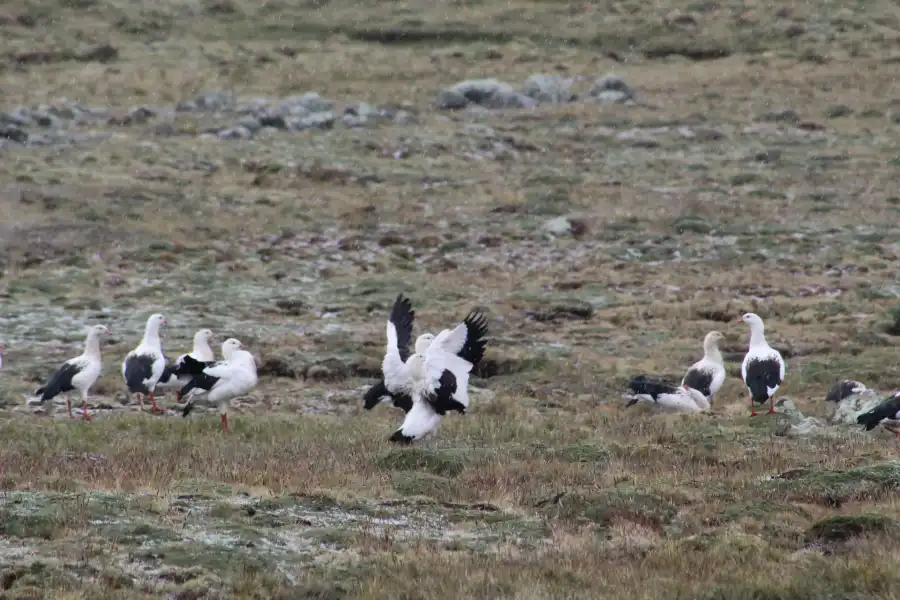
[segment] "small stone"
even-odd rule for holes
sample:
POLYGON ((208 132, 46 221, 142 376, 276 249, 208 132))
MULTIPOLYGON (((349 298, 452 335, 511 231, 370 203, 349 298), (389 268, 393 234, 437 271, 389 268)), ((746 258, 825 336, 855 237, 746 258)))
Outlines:
POLYGON ((130 109, 126 115, 125 120, 128 122, 125 124, 141 124, 145 123, 156 115, 156 111, 147 107, 140 106, 130 109))
POLYGON ((225 110, 234 107, 234 99, 232 94, 222 91, 211 91, 198 95, 193 102, 197 109, 202 110, 215 112, 225 110))
POLYGON ((237 127, 221 130, 216 134, 219 140, 227 140, 246 139, 252 137, 252 132, 245 127, 237 126, 237 127))
POLYGON ((614 75, 604 75, 597 79, 588 91, 588 96, 600 101, 607 102, 624 102, 635 99, 635 92, 622 77, 614 75), (606 92, 618 92, 614 95, 605 93, 606 92))
POLYGON ((435 103, 438 109, 455 110, 466 108, 471 104, 490 109, 515 108, 533 108, 537 103, 526 95, 515 91, 509 84, 493 79, 480 79, 463 81, 439 93, 435 103))
POLYGON ((787 108, 783 108, 761 115, 758 120, 767 122, 786 123, 794 124, 799 123, 801 119, 798 113, 792 109, 787 108))
POLYGON ((328 129, 332 128, 336 119, 332 112, 317 112, 301 118, 287 118, 286 121, 288 128, 293 131, 301 131, 311 129, 328 129))
POLYGON ((605 90, 597 93, 591 97, 594 101, 607 104, 625 104, 631 100, 630 96, 624 92, 612 90, 605 90))
POLYGON ((557 237, 567 235, 572 233, 572 222, 567 217, 561 216, 545 222, 540 229, 544 232, 557 237))
POLYGON ((254 133, 261 129, 262 125, 259 119, 251 115, 247 115, 238 120, 238 126, 246 129, 252 133, 254 133))
POLYGON ((29 137, 28 133, 23 128, 10 124, 0 124, 0 139, 4 139, 23 144, 28 141, 29 137))
POLYGON ((525 82, 522 89, 522 93, 540 103, 567 103, 573 101, 574 95, 568 89, 569 85, 567 81, 560 76, 548 74, 536 74, 529 77, 525 82))

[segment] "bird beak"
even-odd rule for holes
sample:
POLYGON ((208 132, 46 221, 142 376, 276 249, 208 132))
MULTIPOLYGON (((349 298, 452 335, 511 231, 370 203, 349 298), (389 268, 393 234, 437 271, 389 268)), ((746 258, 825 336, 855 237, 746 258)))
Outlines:
POLYGON ((743 321, 743 317, 741 316, 736 319, 736 322, 741 322, 743 321))
POLYGON ((107 328, 106 327, 105 332, 107 335, 111 334, 111 332, 109 328, 107 328))

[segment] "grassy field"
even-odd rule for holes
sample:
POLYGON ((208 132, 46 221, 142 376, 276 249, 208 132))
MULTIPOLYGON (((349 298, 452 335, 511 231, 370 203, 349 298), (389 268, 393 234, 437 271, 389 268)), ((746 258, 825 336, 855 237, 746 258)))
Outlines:
POLYGON ((766 320, 768 341, 787 358, 786 395, 807 415, 826 417, 825 393, 834 380, 852 376, 885 393, 898 387, 900 318, 900 4, 887 0, 811 4, 701 0, 693 2, 398 2, 190 0, 11 0, 0 5, 0 341, 6 345, 0 387, 0 598, 356 598, 815 599, 900 598, 900 453, 893 435, 833 425, 801 438, 784 436, 785 415, 750 417, 738 371, 749 333, 735 318, 751 309, 766 320), (467 416, 449 415, 432 438, 407 449, 386 442, 403 415, 388 405, 364 412, 361 395, 379 373, 387 312, 399 291, 414 299, 417 333, 447 327, 476 307, 487 312, 492 337, 467 416), (140 414, 127 400, 118 365, 139 340, 147 315, 160 311, 170 319, 162 343, 170 356, 186 351, 196 328, 241 339, 260 360, 260 386, 234 405, 227 436, 213 413, 166 415, 140 414), (639 372, 677 377, 700 356, 703 335, 722 330, 729 377, 708 415, 664 415, 639 404, 625 411, 621 393, 639 372), (103 344, 104 372, 89 401, 94 422, 71 421, 60 407, 25 408, 25 399, 61 361, 80 352, 84 326, 102 321, 114 332, 103 344), (438 110, 437 92, 462 80, 495 77, 516 87, 537 72, 569 77, 580 101, 521 109, 438 110), (311 91, 327 102, 314 126, 264 127, 226 140, 257 97, 274 103, 311 91), (585 101, 594 79, 618 74, 636 91, 634 104, 585 101), (358 125, 359 102, 385 110, 358 125), (217 99, 223 110, 198 110, 217 99))

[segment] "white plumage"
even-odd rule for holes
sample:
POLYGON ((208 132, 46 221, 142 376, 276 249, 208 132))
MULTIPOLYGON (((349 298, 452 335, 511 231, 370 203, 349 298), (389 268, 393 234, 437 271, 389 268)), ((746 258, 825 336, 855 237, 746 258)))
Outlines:
POLYGON ((167 322, 164 315, 157 313, 149 316, 141 343, 133 350, 127 354, 122 364, 122 373, 130 393, 139 395, 140 407, 143 411, 143 398, 145 394, 150 396, 153 412, 165 412, 156 406, 154 392, 157 384, 165 369, 165 358, 163 354, 159 334, 159 328, 167 322))
POLYGON ((785 364, 780 353, 769 345, 765 338, 763 321, 759 316, 753 313, 746 313, 738 320, 748 324, 750 328, 750 336, 749 349, 742 362, 741 368, 742 378, 750 393, 751 416, 756 416, 755 404, 763 404, 768 400, 770 404, 769 414, 774 413, 774 396, 784 380, 785 374, 785 364))
POLYGON ((705 412, 709 410, 711 406, 706 396, 700 391, 685 385, 675 388, 668 388, 662 383, 658 389, 648 389, 641 393, 634 394, 631 400, 627 403, 626 408, 640 401, 651 402, 670 412, 686 412, 690 413, 705 412))
POLYGON ((705 336, 703 345, 704 351, 704 357, 692 365, 688 370, 682 380, 681 385, 695 389, 707 397, 710 402, 721 387, 725 379, 726 375, 723 358, 718 348, 718 341, 724 339, 723 334, 717 331, 711 331, 705 336))
POLYGON ((86 401, 89 390, 99 377, 102 371, 102 364, 99 340, 100 334, 110 334, 109 329, 103 325, 95 325, 88 329, 84 350, 82 354, 65 362, 54 372, 45 385, 37 389, 35 393, 36 398, 28 400, 27 404, 39 404, 51 399, 61 393, 65 393, 68 412, 70 417, 74 418, 71 408, 70 392, 76 391, 81 395, 83 412, 82 416, 84 420, 91 420, 88 415, 86 401))
POLYGON ((199 382, 195 380, 196 386, 189 396, 182 416, 188 416, 199 396, 205 403, 218 405, 223 429, 227 431, 227 411, 231 400, 248 393, 257 385, 258 380, 255 360, 252 354, 242 349, 243 345, 238 339, 230 338, 223 343, 222 350, 224 360, 204 368, 199 382))
POLYGON ((405 404, 401 399, 406 399, 406 416, 401 426, 389 439, 394 442, 407 443, 420 439, 438 426, 443 415, 452 409, 464 414, 469 405, 467 389, 473 362, 481 359, 485 348, 486 323, 482 315, 472 313, 455 328, 442 330, 437 336, 427 333, 416 338, 413 355, 409 355, 408 346, 411 335, 414 315, 409 300, 400 295, 395 302, 386 327, 387 346, 382 366, 384 377, 384 388, 395 397, 395 403, 405 404))

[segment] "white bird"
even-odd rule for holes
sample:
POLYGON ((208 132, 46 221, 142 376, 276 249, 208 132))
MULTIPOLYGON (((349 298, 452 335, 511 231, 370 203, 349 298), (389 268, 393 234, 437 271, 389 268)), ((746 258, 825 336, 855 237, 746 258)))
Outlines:
POLYGON ((159 389, 176 389, 176 401, 180 402, 182 394, 181 389, 193 378, 185 369, 183 363, 185 357, 189 356, 197 361, 206 363, 215 361, 215 355, 209 344, 213 336, 212 330, 202 329, 196 332, 193 338, 193 347, 190 353, 180 355, 172 365, 166 365, 162 374, 156 386, 159 389))
POLYGON ((89 390, 99 377, 102 370, 99 335, 111 333, 105 325, 95 325, 88 328, 84 351, 80 356, 67 360, 53 373, 45 385, 35 390, 35 396, 40 396, 35 401, 29 400, 27 404, 40 404, 51 399, 61 393, 65 393, 68 412, 70 417, 74 418, 71 407, 70 392, 76 391, 81 394, 83 412, 82 416, 85 421, 90 420, 87 410, 86 402, 89 390))
POLYGON ((141 410, 143 410, 144 395, 149 395, 152 405, 151 412, 165 412, 158 408, 155 401, 154 390, 165 369, 165 358, 162 351, 159 333, 160 327, 167 323, 164 315, 156 313, 148 318, 144 335, 139 345, 133 350, 127 354, 122 364, 122 373, 130 394, 138 394, 141 410))
MULTIPOLYGON (((487 321, 483 314, 473 311, 468 314, 463 321, 466 328, 465 341, 455 354, 460 358, 472 364, 472 370, 476 369, 483 358, 486 349, 487 321)), ((404 364, 410 356, 408 345, 411 339, 415 313, 408 298, 399 295, 393 307, 389 323, 393 323, 397 339, 396 347, 404 364)), ((383 379, 370 388, 364 395, 364 408, 369 411, 383 401, 391 400, 395 406, 402 409, 406 413, 412 409, 412 398, 402 391, 393 391, 388 390, 383 379)), ((435 337, 427 333, 423 338, 427 340, 435 337)))
MULTIPOLYGON (((193 408, 197 396, 203 396, 206 403, 217 405, 221 416, 221 421, 224 431, 228 431, 227 410, 231 399, 247 394, 257 385, 257 372, 255 360, 252 354, 244 350, 241 342, 234 338, 230 338, 222 344, 223 360, 210 366, 186 356, 184 363, 196 374, 188 385, 192 387, 182 414, 186 418, 193 408), (202 370, 197 367, 202 365, 202 370)), ((182 392, 188 393, 183 387, 182 392)))
MULTIPOLYGON (((397 298, 386 326, 387 341, 385 358, 382 365, 384 394, 394 398, 394 404, 404 409, 406 416, 401 426, 389 439, 394 442, 407 444, 422 438, 437 427, 443 415, 452 409, 464 414, 469 404, 467 390, 469 374, 473 367, 472 359, 477 362, 481 360, 486 344, 484 337, 487 333, 486 320, 480 313, 472 313, 452 330, 445 329, 436 336, 430 333, 419 336, 415 343, 415 352, 409 356, 408 344, 411 337, 414 314, 408 299, 400 294, 397 298)), ((366 396, 382 393, 378 384, 366 396)))
POLYGON ((770 404, 769 414, 774 413, 774 396, 784 380, 785 374, 785 364, 780 353, 767 343, 764 334, 764 325, 762 319, 754 313, 746 313, 737 320, 747 323, 750 328, 749 350, 742 362, 741 368, 742 378, 750 393, 751 416, 756 416, 755 404, 763 404, 768 400, 770 404))
POLYGON ((713 398, 724 382, 726 375, 723 359, 717 345, 720 340, 724 339, 723 334, 717 331, 710 331, 705 337, 703 342, 704 354, 703 358, 692 365, 688 370, 682 380, 681 384, 699 391, 711 402, 713 398))
POLYGON ((677 387, 655 381, 644 375, 640 375, 632 379, 629 385, 633 393, 631 400, 626 405, 626 409, 640 401, 651 402, 668 410, 678 412, 704 412, 710 410, 710 404, 706 396, 700 391, 687 385, 677 387))

